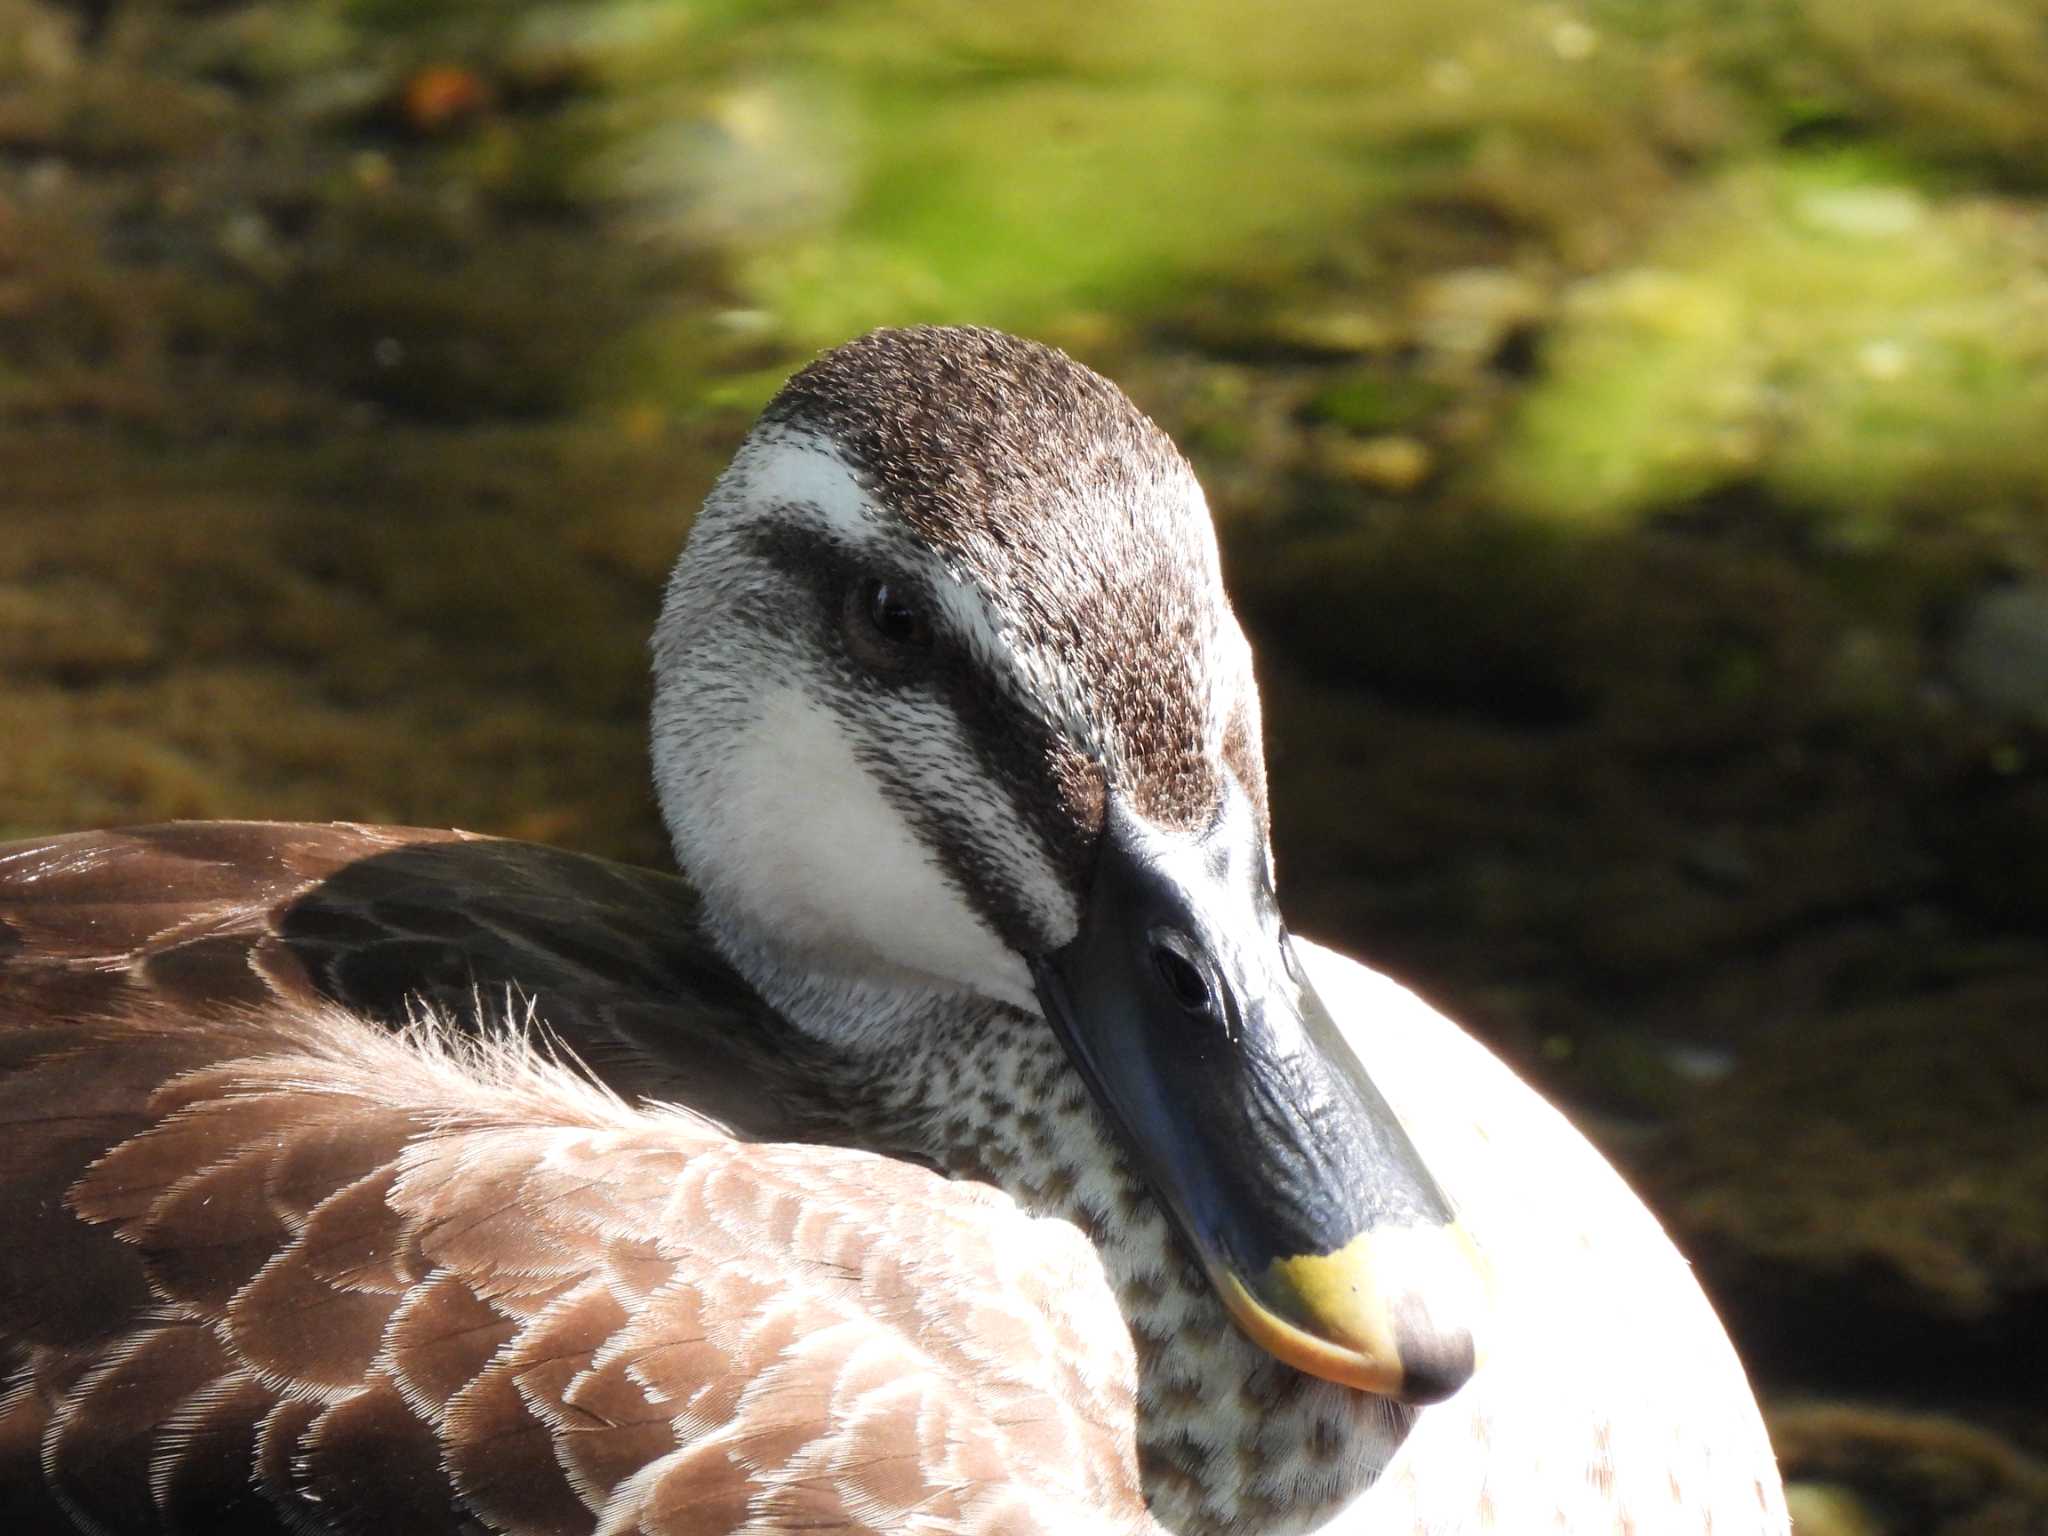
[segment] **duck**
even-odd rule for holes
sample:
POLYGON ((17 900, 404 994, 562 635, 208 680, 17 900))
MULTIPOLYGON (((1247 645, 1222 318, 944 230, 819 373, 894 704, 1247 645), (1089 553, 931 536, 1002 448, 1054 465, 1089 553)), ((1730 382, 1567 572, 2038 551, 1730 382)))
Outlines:
POLYGON ((0 1527, 32 1533, 1010 1533, 1785 1533, 1784 1494, 1754 1395, 1711 1305, 1652 1215, 1572 1124, 1446 1016, 1369 967, 1289 933, 1276 900, 1258 691, 1199 481, 1172 441, 1110 382, 1051 347, 975 327, 875 331, 803 367, 769 403, 697 513, 653 634, 652 776, 679 874, 473 833, 349 824, 187 823, 48 836, 0 846, 0 1527))

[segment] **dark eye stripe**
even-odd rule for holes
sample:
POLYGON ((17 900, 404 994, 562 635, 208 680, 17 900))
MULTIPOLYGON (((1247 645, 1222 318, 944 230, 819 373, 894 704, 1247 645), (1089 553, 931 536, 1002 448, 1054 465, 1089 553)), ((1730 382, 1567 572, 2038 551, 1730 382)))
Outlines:
POLYGON ((922 586, 911 573, 880 569, 884 562, 881 552, 865 547, 858 550, 828 529, 803 521, 804 507, 799 504, 782 504, 767 508, 761 522, 746 529, 741 537, 747 550, 789 576, 838 590, 853 580, 857 573, 874 576, 922 594, 922 586))
MULTIPOLYGON (((1099 776, 1072 745, 1006 683, 990 677, 965 645, 947 640, 936 595, 906 557, 919 547, 903 539, 904 556, 890 560, 887 545, 854 547, 806 518, 807 508, 775 508, 744 536, 751 552, 802 585, 809 596, 808 619, 823 654, 838 654, 837 626, 847 597, 868 581, 885 580, 932 619, 933 643, 924 665, 896 675, 848 665, 841 680, 860 691, 894 692, 925 688, 943 700, 961 722, 962 734, 987 782, 999 791, 1046 851, 1063 882, 1078 890, 1100 826, 1099 776)), ((1005 870, 987 867, 953 843, 935 807, 908 787, 894 787, 884 775, 883 787, 986 921, 1014 945, 1028 941, 1027 907, 1005 870)), ((752 613, 751 620, 785 633, 806 618, 778 604, 774 612, 752 613)), ((863 722, 851 708, 844 715, 857 729, 863 722)), ((886 757, 886 742, 875 747, 886 757)))
MULTIPOLYGON (((925 582, 901 561, 893 561, 869 546, 857 550, 827 530, 801 521, 801 508, 791 507, 770 508, 771 519, 745 531, 744 546, 753 554, 803 586, 811 598, 807 613, 822 649, 828 653, 838 648, 834 635, 848 602, 855 599, 869 582, 882 582, 925 615, 936 615, 936 601, 925 582)), ((921 675, 894 675, 887 669, 849 668, 844 679, 857 686, 893 688, 919 683, 921 675)), ((771 616, 757 609, 746 614, 751 621, 784 633, 807 616, 787 609, 778 609, 771 616)), ((934 624, 933 649, 942 649, 942 637, 934 624)))

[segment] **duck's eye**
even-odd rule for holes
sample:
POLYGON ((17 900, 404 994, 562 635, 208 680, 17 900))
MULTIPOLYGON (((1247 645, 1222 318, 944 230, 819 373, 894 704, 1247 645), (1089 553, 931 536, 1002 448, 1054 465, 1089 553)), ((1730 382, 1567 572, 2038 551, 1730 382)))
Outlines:
POLYGON ((877 671, 900 671, 932 648, 932 627, 923 609, 904 590, 885 581, 872 578, 855 584, 848 593, 844 618, 848 644, 859 661, 877 671))

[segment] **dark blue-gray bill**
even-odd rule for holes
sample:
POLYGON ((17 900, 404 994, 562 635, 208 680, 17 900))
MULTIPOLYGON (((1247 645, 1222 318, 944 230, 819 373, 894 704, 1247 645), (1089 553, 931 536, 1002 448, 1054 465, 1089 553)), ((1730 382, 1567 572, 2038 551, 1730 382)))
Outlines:
POLYGON ((1132 1155, 1244 1331, 1273 1354, 1309 1373, 1408 1402, 1435 1401, 1455 1391, 1476 1367, 1476 1337, 1488 1290, 1482 1261, 1395 1115, 1349 1049, 1293 955, 1278 916, 1257 821, 1235 791, 1214 825, 1198 838, 1159 832, 1112 795, 1089 900, 1076 939, 1033 965, 1041 1004, 1132 1155))

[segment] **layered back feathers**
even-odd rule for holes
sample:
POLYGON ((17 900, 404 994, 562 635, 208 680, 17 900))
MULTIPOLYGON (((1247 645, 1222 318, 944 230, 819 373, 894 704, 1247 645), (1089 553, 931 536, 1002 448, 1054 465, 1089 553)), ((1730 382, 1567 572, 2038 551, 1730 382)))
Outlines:
POLYGON ((741 1532, 820 1528, 951 1532, 1130 1529, 1143 1521, 1130 1438, 1132 1362, 1101 1347, 1119 1320, 1089 1249, 1069 1227, 1031 1220, 994 1191, 842 1148, 745 1146, 692 1114, 629 1108, 511 1028, 478 1035, 430 1018, 396 1036, 335 1009, 278 1005, 208 1020, 132 1015, 71 1026, 0 1018, 0 1229, 11 1234, 0 1307, 13 1346, 0 1375, 0 1486, 33 1532, 741 1532))

